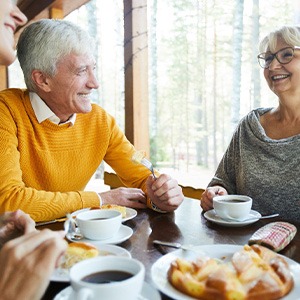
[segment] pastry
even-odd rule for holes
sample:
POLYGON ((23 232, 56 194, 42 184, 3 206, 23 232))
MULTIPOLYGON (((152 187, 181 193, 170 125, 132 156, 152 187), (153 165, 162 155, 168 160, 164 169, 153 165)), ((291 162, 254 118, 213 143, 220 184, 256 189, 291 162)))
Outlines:
POLYGON ((195 261, 189 261, 179 258, 172 262, 167 275, 170 283, 177 289, 184 293, 197 299, 210 300, 272 300, 279 299, 290 292, 293 286, 293 279, 287 263, 284 258, 273 251, 259 245, 245 245, 243 249, 233 254, 231 261, 226 263, 213 258, 200 258, 195 261))
POLYGON ((89 258, 95 257, 99 255, 99 251, 98 248, 91 244, 82 242, 75 242, 69 244, 66 251, 61 263, 61 268, 65 269, 69 269, 76 263, 89 258))

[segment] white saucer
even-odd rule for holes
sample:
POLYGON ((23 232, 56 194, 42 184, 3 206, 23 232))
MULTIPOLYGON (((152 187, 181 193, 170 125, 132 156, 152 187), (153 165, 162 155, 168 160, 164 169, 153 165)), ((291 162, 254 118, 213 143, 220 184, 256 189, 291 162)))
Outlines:
MULTIPOLYGON (((104 256, 113 255, 118 256, 127 257, 131 258, 131 255, 129 251, 119 246, 113 245, 102 245, 104 244, 98 245, 94 245, 98 248, 99 252, 99 256, 104 256)), ((69 274, 69 270, 61 268, 56 268, 52 274, 50 279, 51 281, 62 282, 68 282, 70 281, 69 274)))
MULTIPOLYGON (((145 282, 144 281, 141 293, 137 300, 143 299, 144 300, 161 300, 161 298, 160 294, 156 288, 145 282)), ((71 295, 72 291, 72 287, 70 286, 61 291, 60 293, 55 296, 54 300, 72 300, 71 295)))
POLYGON ((212 209, 204 213, 204 217, 208 220, 214 223, 225 226, 230 227, 240 227, 244 226, 257 222, 261 216, 262 215, 258 212, 254 210, 251 210, 249 214, 248 218, 252 218, 254 219, 243 221, 237 221, 225 220, 220 217, 216 214, 215 210, 212 209))
POLYGON ((79 240, 75 240, 71 239, 69 234, 66 235, 66 237, 69 241, 74 242, 87 242, 96 245, 96 246, 106 244, 118 244, 123 242, 131 237, 133 233, 133 230, 129 227, 125 225, 121 225, 120 229, 116 235, 111 238, 102 240, 93 240, 85 238, 79 240))

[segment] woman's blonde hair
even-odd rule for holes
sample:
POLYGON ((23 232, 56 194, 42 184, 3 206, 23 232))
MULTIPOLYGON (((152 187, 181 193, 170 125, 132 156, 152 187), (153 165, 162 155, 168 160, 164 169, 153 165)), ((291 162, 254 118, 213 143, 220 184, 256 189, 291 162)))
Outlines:
POLYGON ((272 32, 271 32, 266 36, 263 39, 260 43, 259 48, 260 52, 264 52, 268 51, 275 52, 276 46, 279 39, 281 39, 287 44, 290 46, 300 46, 300 27, 298 26, 283 26, 278 29, 272 32))

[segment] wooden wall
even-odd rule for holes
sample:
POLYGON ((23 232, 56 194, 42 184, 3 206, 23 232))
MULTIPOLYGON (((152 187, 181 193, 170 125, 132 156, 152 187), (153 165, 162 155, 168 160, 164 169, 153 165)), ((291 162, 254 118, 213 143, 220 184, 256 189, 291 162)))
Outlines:
POLYGON ((2 90, 6 88, 8 84, 7 75, 7 68, 5 66, 1 66, 0 64, 0 90, 2 90))
POLYGON ((149 131, 149 111, 148 88, 148 48, 147 25, 147 0, 124 0, 124 53, 125 75, 125 133, 128 139, 134 144, 137 149, 146 151, 148 157, 150 152, 149 131))

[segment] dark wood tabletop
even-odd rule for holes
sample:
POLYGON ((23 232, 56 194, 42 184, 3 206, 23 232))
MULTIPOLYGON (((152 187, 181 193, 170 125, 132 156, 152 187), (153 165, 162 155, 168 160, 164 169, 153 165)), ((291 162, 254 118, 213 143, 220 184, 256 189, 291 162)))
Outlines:
MULTIPOLYGON (((133 229, 133 234, 130 239, 118 245, 124 248, 131 253, 132 257, 142 261, 146 269, 145 281, 152 284, 151 274, 150 273, 151 267, 161 256, 175 250, 171 248, 153 245, 152 240, 158 239, 170 242, 179 242, 183 244, 201 245, 224 244, 242 245, 246 244, 253 233, 258 229, 268 223, 276 221, 289 221, 287 220, 282 220, 278 217, 271 219, 260 220, 252 224, 242 227, 224 227, 207 221, 203 215, 199 200, 186 198, 181 206, 173 213, 162 214, 149 210, 139 210, 137 216, 133 219, 126 222, 125 224, 133 229)), ((287 247, 283 250, 280 253, 300 263, 300 223, 292 223, 297 227, 298 231, 295 237, 287 247)), ((45 300, 52 300, 56 294, 69 285, 68 283, 55 282, 51 282, 43 298, 45 300)), ((46 227, 55 230, 62 230, 63 223, 54 223, 49 225, 38 227, 41 229, 46 227)), ((172 299, 162 293, 162 300, 167 300, 172 299)))

